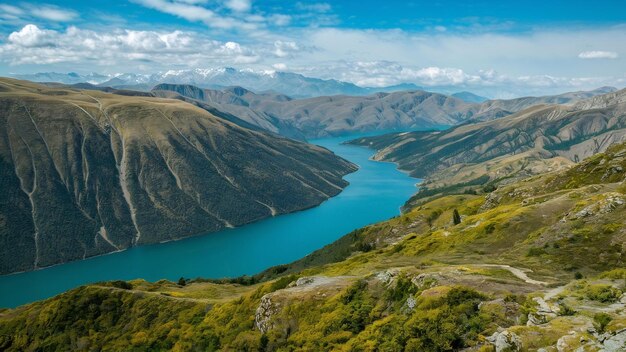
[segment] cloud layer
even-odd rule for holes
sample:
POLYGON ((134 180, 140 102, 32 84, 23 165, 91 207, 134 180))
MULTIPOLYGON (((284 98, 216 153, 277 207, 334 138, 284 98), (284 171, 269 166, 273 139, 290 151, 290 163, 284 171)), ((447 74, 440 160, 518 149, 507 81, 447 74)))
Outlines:
POLYGON ((136 4, 194 25, 184 30, 170 29, 166 26, 156 30, 136 29, 122 21, 116 26, 89 26, 79 23, 64 25, 66 21, 76 21, 79 16, 75 11, 44 4, 18 3, 14 5, 0 4, 0 21, 17 24, 0 41, 0 64, 12 70, 62 71, 135 72, 147 73, 175 69, 202 68, 230 66, 261 71, 286 70, 315 77, 339 79, 360 85, 378 87, 406 83, 412 83, 433 89, 468 90, 499 96, 537 94, 566 90, 595 88, 600 85, 623 86, 625 77, 626 25, 599 27, 539 28, 518 32, 510 32, 515 23, 470 19, 462 27, 434 25, 417 32, 398 29, 354 29, 337 27, 332 5, 326 2, 312 3, 296 2, 287 14, 279 8, 271 12, 262 10, 250 0, 130 0, 136 4))
POLYGON ((584 51, 579 54, 578 57, 582 59, 616 59, 620 56, 615 52, 609 51, 584 51))

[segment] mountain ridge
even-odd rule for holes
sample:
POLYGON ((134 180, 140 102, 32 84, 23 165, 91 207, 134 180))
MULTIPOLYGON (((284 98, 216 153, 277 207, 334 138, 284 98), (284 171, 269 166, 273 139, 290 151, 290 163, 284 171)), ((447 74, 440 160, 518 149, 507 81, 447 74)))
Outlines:
POLYGON ((356 170, 356 166, 323 148, 302 143, 257 129, 248 129, 196 106, 176 100, 47 87, 22 81, 2 79, 0 83, 0 108, 7 113, 0 120, 0 153, 2 188, 0 199, 0 239, 12 245, 2 246, 0 272, 5 273, 42 267, 127 248, 135 245, 160 242, 241 225, 267 217, 312 207, 340 192, 348 183, 341 177, 356 170))

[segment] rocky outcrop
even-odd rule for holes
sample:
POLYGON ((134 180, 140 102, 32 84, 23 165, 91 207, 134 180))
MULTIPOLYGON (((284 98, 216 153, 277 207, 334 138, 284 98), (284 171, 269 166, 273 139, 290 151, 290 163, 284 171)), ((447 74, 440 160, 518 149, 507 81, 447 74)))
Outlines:
POLYGON ((557 317, 560 311, 560 307, 556 305, 551 304, 547 302, 541 297, 534 297, 533 300, 536 304, 537 308, 536 312, 532 312, 528 314, 528 318, 527 325, 529 326, 538 325, 542 325, 547 323, 551 320, 557 317))
POLYGON ((495 332, 492 336, 488 337, 487 336, 487 340, 494 345, 496 352, 516 352, 522 350, 522 343, 520 337, 513 333, 507 330, 504 330, 500 332, 495 332))
POLYGON ((271 320, 274 314, 278 311, 278 307, 273 303, 271 297, 273 296, 270 294, 266 294, 261 298, 260 303, 255 313, 255 319, 254 324, 257 329, 263 333, 265 333, 270 330, 273 326, 271 320))

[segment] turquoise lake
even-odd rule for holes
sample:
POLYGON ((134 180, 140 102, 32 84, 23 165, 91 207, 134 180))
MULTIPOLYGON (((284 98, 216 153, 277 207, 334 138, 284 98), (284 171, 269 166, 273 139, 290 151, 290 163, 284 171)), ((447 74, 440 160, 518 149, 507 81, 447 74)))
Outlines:
POLYGON ((0 307, 13 307, 52 296, 81 285, 106 280, 127 280, 141 278, 151 281, 162 279, 177 280, 181 277, 190 278, 202 277, 217 278, 255 274, 269 267, 294 261, 330 243, 353 230, 398 215, 403 204, 417 189, 415 184, 419 181, 397 170, 394 164, 368 160, 374 151, 361 147, 340 144, 359 135, 314 140, 310 142, 325 147, 359 166, 359 170, 344 178, 351 183, 343 192, 318 206, 304 211, 279 216, 236 228, 166 243, 138 247, 111 254, 59 265, 31 272, 0 276, 0 307))

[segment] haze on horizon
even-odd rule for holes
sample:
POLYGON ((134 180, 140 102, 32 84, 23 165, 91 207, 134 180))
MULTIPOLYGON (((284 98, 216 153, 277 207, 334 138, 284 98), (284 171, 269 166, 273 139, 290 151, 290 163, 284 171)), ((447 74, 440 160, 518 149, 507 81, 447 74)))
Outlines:
POLYGON ((369 0, 336 2, 259 0, 135 0, 110 3, 50 0, 44 3, 31 1, 15 2, 2 0, 0 4, 0 75, 46 72, 149 73, 197 68, 232 67, 262 72, 275 71, 293 72, 309 76, 350 82, 360 86, 379 87, 411 82, 426 89, 466 90, 492 97, 553 94, 559 92, 591 89, 606 85, 621 88, 626 87, 626 5, 621 1, 527 1, 515 4, 492 1, 391 1, 381 3, 369 0))

